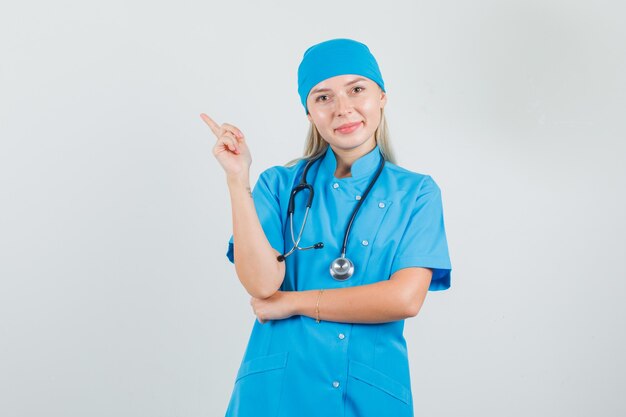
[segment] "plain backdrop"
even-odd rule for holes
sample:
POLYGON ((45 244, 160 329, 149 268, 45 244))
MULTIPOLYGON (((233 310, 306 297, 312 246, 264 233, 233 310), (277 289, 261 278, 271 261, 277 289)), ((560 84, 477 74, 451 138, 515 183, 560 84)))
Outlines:
POLYGON ((450 291, 430 292, 418 316, 406 321, 416 416, 626 416, 625 310, 626 114, 626 7, 621 1, 327 1, 176 1, 40 1, 7 2, 0 9, 0 416, 106 416, 195 417, 224 415, 254 319, 248 297, 225 255, 232 230, 230 204, 224 173, 211 152, 216 139, 198 116, 204 111, 217 121, 233 123, 245 133, 253 156, 252 183, 261 171, 301 155, 308 122, 297 94, 297 67, 307 47, 333 37, 349 37, 366 43, 378 60, 388 90, 387 118, 399 166, 433 176, 441 188, 453 271, 450 291))

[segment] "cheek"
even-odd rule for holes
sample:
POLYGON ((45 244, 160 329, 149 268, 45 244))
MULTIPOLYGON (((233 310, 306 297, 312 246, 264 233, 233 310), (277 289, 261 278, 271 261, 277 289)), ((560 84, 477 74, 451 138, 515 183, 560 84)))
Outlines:
POLYGON ((362 101, 362 108, 369 113, 370 112, 379 111, 380 107, 380 101, 371 97, 368 97, 362 101))
POLYGON ((380 105, 378 102, 370 101, 362 107, 363 111, 366 115, 370 123, 378 124, 381 118, 380 113, 380 105))
POLYGON ((329 123, 329 118, 327 114, 321 111, 317 110, 311 111, 310 109, 309 114, 310 114, 312 123, 319 129, 317 130, 324 129, 329 123))

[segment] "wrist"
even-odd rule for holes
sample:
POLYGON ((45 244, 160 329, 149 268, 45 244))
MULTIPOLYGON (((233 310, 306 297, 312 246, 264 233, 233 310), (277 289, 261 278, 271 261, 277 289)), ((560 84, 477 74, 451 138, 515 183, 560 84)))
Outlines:
POLYGON ((230 187, 249 187, 250 185, 249 177, 249 173, 247 172, 243 172, 245 173, 235 174, 229 174, 226 176, 227 184, 230 187))

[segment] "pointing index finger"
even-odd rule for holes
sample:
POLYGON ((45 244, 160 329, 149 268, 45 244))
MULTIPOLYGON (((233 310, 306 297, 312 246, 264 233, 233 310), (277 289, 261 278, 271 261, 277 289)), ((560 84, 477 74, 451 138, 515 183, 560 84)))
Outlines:
POLYGON ((201 112, 200 116, 204 122, 208 125, 214 134, 219 137, 220 130, 220 126, 207 115, 201 112))

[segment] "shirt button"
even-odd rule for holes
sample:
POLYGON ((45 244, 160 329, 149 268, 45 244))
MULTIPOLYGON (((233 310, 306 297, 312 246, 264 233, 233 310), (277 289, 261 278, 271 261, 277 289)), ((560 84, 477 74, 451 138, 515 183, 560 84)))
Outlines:
POLYGON ((345 337, 346 336, 342 333, 341 333, 338 335, 339 339, 343 340, 345 337))
POLYGON ((369 243, 368 240, 363 240, 362 243, 363 246, 368 246, 369 243))
POLYGON ((338 381, 333 381, 332 385, 333 385, 334 388, 338 388, 340 384, 338 381))
POLYGON ((385 207, 385 203, 383 202, 381 202, 378 204, 379 208, 383 208, 385 207))
POLYGON ((332 187, 336 189, 339 188, 339 184, 337 183, 335 183, 331 186, 334 186, 332 187))
POLYGON ((361 200, 361 196, 360 195, 356 195, 355 198, 357 200, 361 200))

